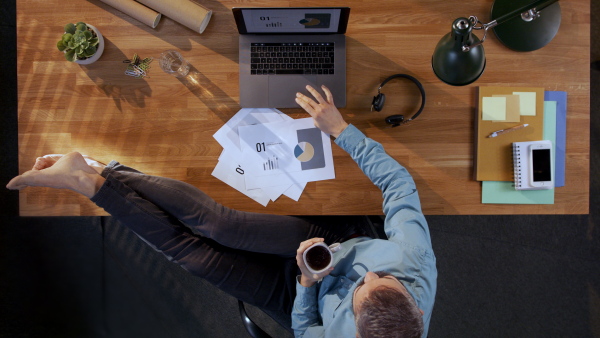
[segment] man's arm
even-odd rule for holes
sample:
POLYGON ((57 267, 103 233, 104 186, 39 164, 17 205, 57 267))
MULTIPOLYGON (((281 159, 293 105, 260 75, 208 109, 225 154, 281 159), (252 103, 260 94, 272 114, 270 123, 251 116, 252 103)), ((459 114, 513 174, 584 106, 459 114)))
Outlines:
POLYGON ((314 96, 317 102, 300 93, 297 94, 296 102, 312 116, 317 127, 336 138, 336 144, 349 153, 370 180, 381 189, 384 198, 383 209, 386 216, 385 229, 389 240, 407 242, 430 248, 431 244, 428 227, 421 210, 420 202, 414 181, 406 169, 386 153, 380 143, 368 138, 356 128, 347 124, 335 106, 329 89, 324 86, 322 88, 327 98, 325 98, 312 87, 307 86, 307 90, 314 96))
MULTIPOLYGON (((304 247, 302 242, 297 253, 297 263, 303 273, 297 280, 296 296, 292 313, 292 326, 296 337, 303 337, 307 330, 311 332, 311 336, 321 336, 325 333, 322 324, 322 319, 318 310, 318 285, 313 285, 319 280, 311 277, 304 264, 301 254, 308 246, 304 247)), ((326 95, 326 99, 321 96, 314 88, 307 86, 307 88, 318 102, 318 103, 300 93, 297 93, 296 102, 312 116, 315 124, 319 129, 328 134, 337 137, 348 125, 343 119, 333 102, 333 98, 330 91, 323 85, 323 89, 326 95)))
POLYGON ((339 136, 335 141, 341 148, 348 152, 368 178, 383 192, 383 210, 386 216, 385 225, 385 233, 391 241, 410 243, 428 249, 432 248, 427 223, 422 213, 419 197, 413 178, 403 166, 385 152, 381 144, 367 137, 351 124, 339 136))
POLYGON ((295 337, 303 337, 307 329, 318 326, 322 329, 322 320, 318 311, 318 305, 317 298, 318 288, 315 284, 310 287, 306 287, 301 284, 298 277, 296 285, 296 296, 292 311, 292 327, 295 337))
POLYGON ((303 256, 304 251, 314 244, 319 242, 323 242, 324 238, 313 238, 306 241, 302 242, 297 250, 296 258, 298 267, 300 268, 301 274, 297 279, 296 288, 296 297, 294 301, 294 305, 292 311, 292 327, 296 337, 302 337, 308 329, 318 336, 322 334, 323 330, 321 317, 318 311, 318 287, 317 282, 330 273, 333 269, 333 267, 318 274, 311 274, 304 263, 303 256))

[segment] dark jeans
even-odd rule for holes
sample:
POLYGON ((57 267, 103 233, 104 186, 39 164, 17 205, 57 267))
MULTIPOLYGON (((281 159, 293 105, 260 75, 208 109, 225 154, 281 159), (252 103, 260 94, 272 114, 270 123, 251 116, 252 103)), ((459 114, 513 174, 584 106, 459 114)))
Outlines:
POLYGON ((91 200, 105 210, 156 250, 194 275, 203 278, 220 289, 245 302, 270 311, 281 311, 290 315, 295 295, 295 279, 299 272, 295 257, 300 242, 313 237, 323 237, 328 244, 340 241, 355 232, 353 223, 357 218, 327 218, 282 216, 236 211, 223 206, 198 189, 186 183, 172 179, 147 175, 112 160, 101 175, 107 180, 91 200))

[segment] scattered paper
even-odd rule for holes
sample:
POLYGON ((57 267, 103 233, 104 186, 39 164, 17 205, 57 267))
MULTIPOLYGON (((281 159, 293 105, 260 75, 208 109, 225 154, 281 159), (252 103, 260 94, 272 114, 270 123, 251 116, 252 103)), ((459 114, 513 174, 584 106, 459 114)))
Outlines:
POLYGON ((298 201, 303 191, 306 186, 307 182, 304 183, 299 185, 295 184, 289 187, 283 194, 295 201, 298 201))
POLYGON ((275 109, 242 109, 214 134, 214 138, 222 145, 224 149, 212 174, 221 180, 264 206, 270 201, 276 201, 282 194, 298 202, 308 182, 335 178, 330 137, 314 126, 312 118, 299 119, 295 120, 275 109))
POLYGON ((293 120, 289 116, 275 109, 260 109, 246 108, 239 111, 221 128, 216 132, 213 136, 224 149, 236 148, 241 150, 239 142, 238 127, 242 126, 290 120, 293 120))
POLYGON ((224 182, 245 195, 253 199, 265 207, 269 203, 270 197, 260 189, 246 190, 244 175, 245 172, 241 163, 236 160, 240 158, 241 152, 235 149, 225 149, 220 157, 216 166, 212 173, 212 175, 224 182))
POLYGON ((328 136, 315 127, 312 118, 306 118, 290 121, 240 127, 239 131, 244 161, 248 166, 248 173, 246 177, 246 187, 250 189, 278 185, 299 185, 306 182, 330 179, 335 178, 331 146, 331 142, 328 136))

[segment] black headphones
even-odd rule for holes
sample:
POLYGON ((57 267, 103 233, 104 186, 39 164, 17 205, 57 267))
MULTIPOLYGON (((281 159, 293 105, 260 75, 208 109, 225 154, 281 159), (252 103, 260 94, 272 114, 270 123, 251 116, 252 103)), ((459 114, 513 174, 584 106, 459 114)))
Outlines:
POLYGON ((371 111, 375 110, 379 112, 382 110, 385 102, 385 95, 381 91, 382 87, 389 81, 396 78, 405 78, 410 80, 416 84, 421 94, 421 105, 418 111, 409 119, 405 120, 403 115, 392 115, 385 118, 386 123, 390 124, 394 127, 407 123, 415 119, 423 110, 425 105, 426 99, 425 92, 423 87, 421 83, 415 78, 409 75, 405 74, 396 74, 389 77, 382 82, 378 89, 378 94, 374 97, 372 102, 371 111))

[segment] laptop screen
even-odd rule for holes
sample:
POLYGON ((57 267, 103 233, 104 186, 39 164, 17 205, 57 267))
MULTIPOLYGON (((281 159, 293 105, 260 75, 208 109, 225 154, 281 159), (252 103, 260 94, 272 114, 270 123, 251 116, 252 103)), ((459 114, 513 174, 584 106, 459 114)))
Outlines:
POLYGON ((240 35, 241 34, 341 34, 345 33, 347 26, 350 8, 344 7, 330 8, 322 8, 315 7, 311 8, 233 8, 233 12, 240 35))

